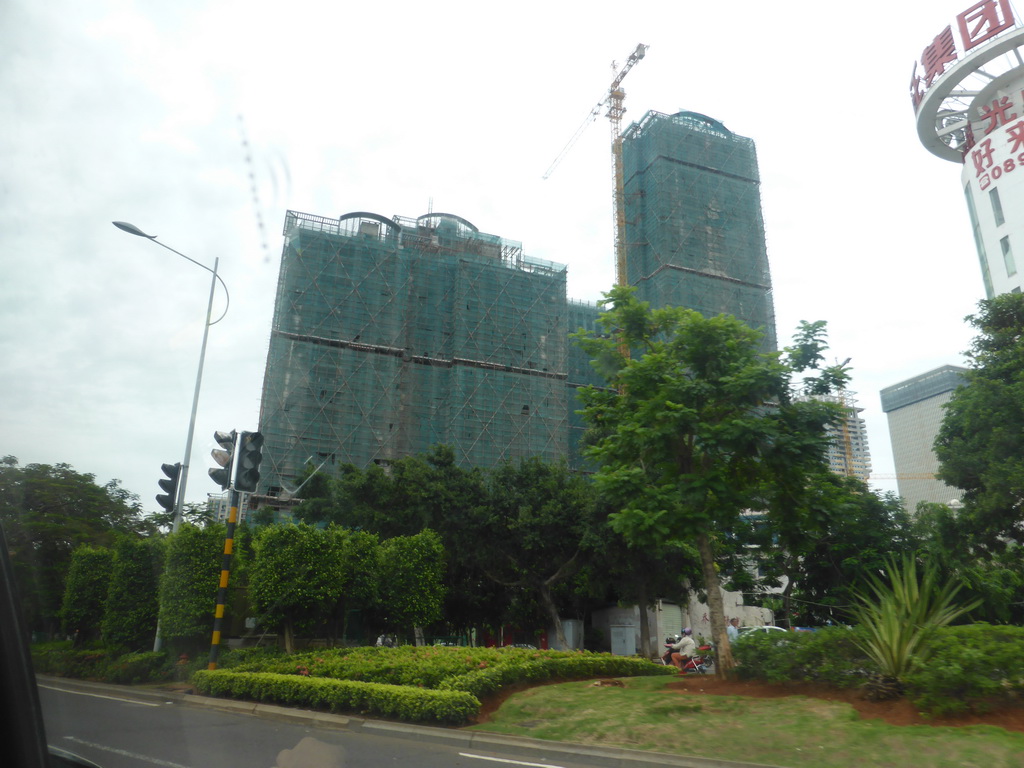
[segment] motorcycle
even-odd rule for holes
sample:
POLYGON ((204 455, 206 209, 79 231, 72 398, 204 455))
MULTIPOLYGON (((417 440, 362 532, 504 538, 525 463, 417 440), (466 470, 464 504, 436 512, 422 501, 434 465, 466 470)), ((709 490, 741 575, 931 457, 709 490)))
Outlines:
MULTIPOLYGON (((698 653, 687 659, 682 668, 682 674, 693 672, 704 674, 709 672, 714 663, 713 646, 706 644, 697 648, 698 653)), ((680 641, 681 635, 665 637, 665 654, 660 658, 663 665, 673 665, 671 657, 673 652, 672 646, 680 641)))

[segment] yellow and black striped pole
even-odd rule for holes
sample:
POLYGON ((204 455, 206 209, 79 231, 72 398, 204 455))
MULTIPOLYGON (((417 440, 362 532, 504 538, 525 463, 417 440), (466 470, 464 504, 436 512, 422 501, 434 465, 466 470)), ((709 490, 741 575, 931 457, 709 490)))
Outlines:
POLYGON ((224 618, 231 559, 233 552, 233 539, 235 526, 237 521, 240 493, 232 487, 230 494, 230 506, 218 593, 215 612, 213 633, 208 665, 208 670, 216 670, 222 632, 222 626, 224 618))

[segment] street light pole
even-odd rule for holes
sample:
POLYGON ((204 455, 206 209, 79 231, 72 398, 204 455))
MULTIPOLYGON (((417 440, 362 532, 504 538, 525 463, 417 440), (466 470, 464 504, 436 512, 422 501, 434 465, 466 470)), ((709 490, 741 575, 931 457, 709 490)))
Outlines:
POLYGON ((145 238, 202 268, 212 273, 211 284, 200 355, 185 449, 175 503, 172 532, 177 532, 181 523, 196 419, 207 345, 209 328, 224 318, 228 310, 230 298, 226 284, 218 274, 219 258, 215 258, 213 270, 157 240, 157 236, 147 234, 130 223, 113 221, 114 226, 128 233, 145 238), (216 284, 219 279, 225 291, 227 301, 223 314, 216 320, 211 322, 212 310, 216 284))

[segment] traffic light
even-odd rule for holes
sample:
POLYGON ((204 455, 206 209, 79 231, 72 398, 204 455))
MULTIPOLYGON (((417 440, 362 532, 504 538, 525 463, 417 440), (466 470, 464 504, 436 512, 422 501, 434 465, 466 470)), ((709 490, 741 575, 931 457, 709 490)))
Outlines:
POLYGON ((239 444, 239 453, 237 474, 235 480, 235 489, 239 491, 255 492, 259 479, 259 466, 262 460, 262 449, 264 441, 263 435, 258 432, 242 432, 239 444))
POLYGON ((210 468, 208 472, 211 478, 220 485, 221 489, 226 489, 230 486, 232 478, 232 467, 237 433, 233 430, 229 432, 215 431, 214 440, 222 447, 211 451, 211 455, 220 468, 210 468))
POLYGON ((181 467, 181 462, 174 464, 163 463, 161 467, 166 478, 158 481, 160 488, 165 491, 165 494, 159 494, 155 497, 159 504, 165 511, 170 512, 175 508, 176 504, 178 485, 181 467))

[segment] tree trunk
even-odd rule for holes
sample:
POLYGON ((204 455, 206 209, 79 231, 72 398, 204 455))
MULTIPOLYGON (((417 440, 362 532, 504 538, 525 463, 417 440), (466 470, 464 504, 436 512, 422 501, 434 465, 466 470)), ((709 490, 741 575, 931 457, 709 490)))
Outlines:
POLYGON ((283 629, 285 646, 285 652, 290 655, 290 654, 294 653, 294 626, 291 619, 286 619, 283 625, 283 629))
POLYGON ((732 676, 735 666, 731 651, 724 611, 724 605, 710 540, 706 532, 702 532, 695 537, 700 557, 710 616, 712 637, 716 649, 718 673, 727 678, 732 676))
POLYGON ((637 587, 637 593, 639 613, 640 629, 640 655, 646 658, 651 658, 650 628, 647 609, 649 600, 647 592, 647 584, 645 579, 641 577, 637 587))
POLYGON ((562 623, 558 615, 558 611, 551 594, 550 588, 547 583, 542 583, 539 589, 543 604, 548 611, 554 626, 556 634, 556 640, 562 650, 568 650, 568 644, 565 637, 562 623))

